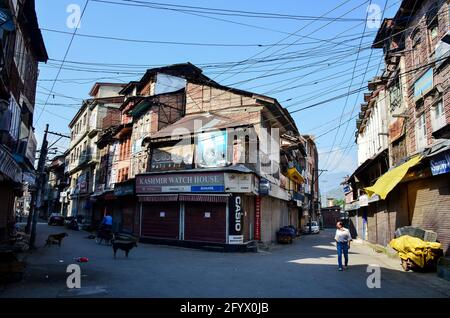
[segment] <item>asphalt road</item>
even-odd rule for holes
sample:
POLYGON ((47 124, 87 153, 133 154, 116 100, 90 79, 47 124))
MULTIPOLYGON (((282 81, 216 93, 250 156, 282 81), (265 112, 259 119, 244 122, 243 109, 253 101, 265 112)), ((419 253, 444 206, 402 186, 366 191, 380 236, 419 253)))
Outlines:
POLYGON ((350 265, 348 270, 341 272, 337 271, 337 260, 335 248, 332 242, 334 231, 326 230, 317 235, 303 236, 291 245, 279 245, 269 251, 262 251, 258 253, 227 253, 145 244, 141 244, 130 252, 130 258, 125 258, 123 251, 118 251, 118 257, 114 260, 111 246, 97 245, 93 239, 87 239, 88 233, 65 230, 61 227, 50 227, 45 224, 38 224, 38 249, 26 255, 27 268, 23 281, 0 287, 0 297, 194 297, 295 297, 450 297, 450 282, 438 278, 435 273, 424 273, 402 272, 398 259, 393 259, 375 252, 368 247, 357 243, 352 244, 350 252, 350 265), (88 256, 88 263, 78 263, 81 267, 81 289, 68 289, 66 285, 67 276, 66 269, 69 264, 74 263, 73 257, 88 256), (368 264, 380 266, 380 288, 368 288, 367 279, 371 273, 366 272, 368 264), (44 247, 45 238, 50 233, 56 233, 66 231, 70 234, 63 242, 61 246, 44 247))

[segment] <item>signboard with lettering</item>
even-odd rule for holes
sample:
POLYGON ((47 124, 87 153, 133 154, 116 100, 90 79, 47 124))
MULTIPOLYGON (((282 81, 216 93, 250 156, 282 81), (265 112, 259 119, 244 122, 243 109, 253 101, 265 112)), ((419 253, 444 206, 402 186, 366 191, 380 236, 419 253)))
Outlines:
POLYGON ((254 236, 257 241, 261 240, 261 197, 257 196, 255 198, 255 231, 254 236))
POLYGON ((122 184, 116 184, 114 190, 114 194, 115 196, 119 196, 134 195, 134 184, 129 182, 128 183, 122 184))
POLYGON ((153 150, 151 162, 151 167, 152 171, 161 171, 168 170, 187 169, 192 168, 193 160, 193 145, 189 143, 185 145, 183 144, 179 145, 179 144, 173 146, 156 148, 153 150))
POLYGON ((226 173, 225 176, 225 189, 227 192, 231 192, 250 193, 252 192, 254 185, 253 186, 254 179, 252 174, 232 173, 226 173))
POLYGON ((22 171, 20 167, 10 154, 9 152, 5 150, 0 145, 0 172, 4 174, 10 178, 14 181, 18 183, 22 182, 22 171))
POLYGON ((430 165, 431 171, 433 176, 443 174, 450 172, 450 151, 446 151, 438 154, 430 159, 430 165))
POLYGON ((136 176, 136 194, 171 192, 224 192, 224 173, 216 172, 212 173, 187 173, 148 175, 140 175, 136 176))
POLYGON ((433 68, 431 68, 421 76, 414 84, 414 98, 417 99, 419 98, 428 92, 433 88, 433 68))
POLYGON ((243 218, 244 214, 243 201, 243 195, 232 195, 229 199, 229 221, 228 244, 243 244, 243 218))
POLYGON ((369 199, 367 195, 360 195, 359 198, 359 206, 361 207, 368 206, 369 202, 369 199))
POLYGON ((270 181, 264 178, 261 178, 259 185, 259 194, 262 195, 269 195, 270 187, 270 181))

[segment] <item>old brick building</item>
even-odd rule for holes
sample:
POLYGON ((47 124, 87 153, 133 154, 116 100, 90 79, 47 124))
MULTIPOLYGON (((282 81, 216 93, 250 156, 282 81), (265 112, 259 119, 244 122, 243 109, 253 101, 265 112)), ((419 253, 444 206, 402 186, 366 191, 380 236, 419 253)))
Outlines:
MULTIPOLYGON (((188 62, 148 70, 140 80, 130 82, 116 93, 124 99, 119 108, 121 121, 102 130, 95 141, 99 160, 95 167, 95 192, 90 195, 93 223, 98 223, 106 212, 113 215, 113 230, 132 232, 144 241, 183 245, 203 245, 245 249, 257 241, 268 243, 276 241, 276 231, 282 226, 292 225, 300 227, 305 210, 310 208, 304 196, 311 193, 310 185, 317 171, 317 150, 312 136, 301 136, 290 114, 274 98, 220 85, 204 75, 200 69, 188 62)), ((314 197, 318 198, 318 185, 314 184, 314 197)))
POLYGON ((36 149, 36 141, 34 133, 33 120, 35 109, 36 84, 38 73, 38 63, 47 61, 48 57, 38 24, 35 9, 34 0, 18 1, 1 0, 0 5, 1 16, 0 21, 0 202, 0 241, 7 235, 7 224, 13 220, 15 200, 22 195, 24 187, 30 190, 35 190, 34 164, 36 149))
MULTIPOLYGON (((382 48, 385 55, 385 70, 376 80, 377 97, 371 93, 365 94, 366 102, 361 105, 360 118, 357 122, 358 131, 357 142, 363 136, 366 124, 375 120, 372 115, 378 97, 384 108, 380 115, 384 120, 378 122, 378 131, 364 142, 378 145, 377 149, 369 150, 369 156, 359 162, 360 165, 348 180, 353 199, 350 205, 366 227, 359 229, 358 234, 374 243, 385 245, 392 239, 396 228, 406 225, 412 225, 436 231, 446 253, 450 254, 450 216, 448 212, 450 205, 450 144, 449 140, 450 114, 450 66, 448 62, 450 54, 449 2, 444 0, 414 1, 404 0, 401 4, 400 8, 393 19, 385 19, 373 43, 373 48, 382 48), (401 180, 394 181, 393 175, 401 172, 401 180), (380 168, 372 170, 377 164, 380 168)), ((358 146, 359 151, 368 146, 358 146)))

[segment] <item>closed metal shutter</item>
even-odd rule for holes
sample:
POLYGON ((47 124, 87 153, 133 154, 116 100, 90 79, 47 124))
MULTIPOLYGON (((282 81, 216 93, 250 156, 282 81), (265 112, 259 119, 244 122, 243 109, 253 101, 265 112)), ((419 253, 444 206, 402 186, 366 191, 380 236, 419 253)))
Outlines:
POLYGON ((445 255, 450 255, 450 181, 449 174, 445 174, 439 176, 413 181, 408 184, 408 193, 409 205, 412 218, 411 225, 425 229, 437 232, 437 239, 442 243, 445 255))
POLYGON ((185 240, 208 242, 226 243, 226 203, 215 203, 185 202, 185 228, 184 236, 185 240))
POLYGON ((385 246, 389 243, 389 221, 388 214, 385 207, 386 206, 384 201, 377 201, 376 204, 377 211, 376 216, 377 239, 376 243, 380 245, 385 246))
POLYGON ((148 203, 142 202, 142 236, 147 237, 178 239, 179 237, 179 223, 180 219, 179 210, 179 202, 160 202, 148 203))
POLYGON ((376 203, 372 203, 368 205, 367 224, 367 228, 368 234, 367 232, 368 241, 371 243, 376 244, 377 242, 377 220, 376 215, 377 209, 377 205, 376 203))
POLYGON ((390 220, 390 239, 393 239, 396 229, 401 227, 410 225, 411 221, 409 216, 408 199, 408 189, 406 184, 400 184, 391 192, 387 198, 387 204, 390 220))

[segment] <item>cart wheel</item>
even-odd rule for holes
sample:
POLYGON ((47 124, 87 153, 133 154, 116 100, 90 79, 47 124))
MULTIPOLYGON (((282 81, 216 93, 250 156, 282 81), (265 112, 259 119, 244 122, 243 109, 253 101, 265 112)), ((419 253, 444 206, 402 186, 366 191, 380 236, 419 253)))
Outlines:
POLYGON ((402 259, 402 263, 401 264, 404 271, 409 271, 410 269, 408 265, 408 262, 402 259))

